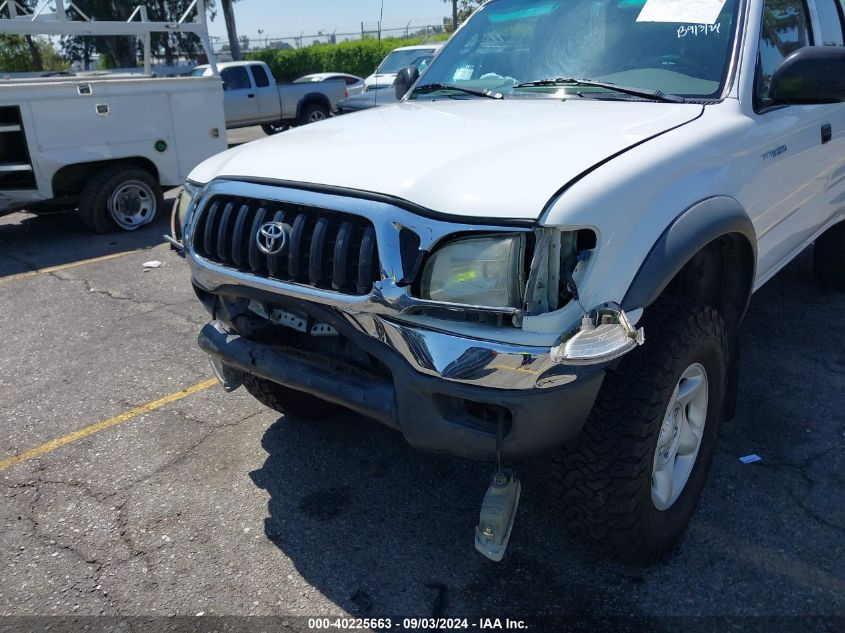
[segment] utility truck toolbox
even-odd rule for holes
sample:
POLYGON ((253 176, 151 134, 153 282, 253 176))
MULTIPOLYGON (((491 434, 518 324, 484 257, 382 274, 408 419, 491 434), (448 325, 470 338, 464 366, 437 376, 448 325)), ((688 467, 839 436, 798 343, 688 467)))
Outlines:
POLYGON ((512 460, 553 453, 554 508, 567 528, 590 546, 623 559, 646 563, 671 548, 684 531, 702 493, 722 421, 733 417, 737 395, 740 329, 752 293, 814 241, 814 275, 825 288, 845 289, 845 56, 840 0, 728 0, 721 2, 638 0, 490 0, 453 36, 420 78, 416 67, 402 68, 395 81, 398 104, 309 126, 216 155, 191 172, 174 215, 174 242, 187 257, 196 294, 212 315, 198 339, 225 389, 242 387, 278 412, 315 421, 350 409, 396 429, 415 447, 496 463, 475 533, 475 548, 496 561, 505 556, 522 487, 512 460))

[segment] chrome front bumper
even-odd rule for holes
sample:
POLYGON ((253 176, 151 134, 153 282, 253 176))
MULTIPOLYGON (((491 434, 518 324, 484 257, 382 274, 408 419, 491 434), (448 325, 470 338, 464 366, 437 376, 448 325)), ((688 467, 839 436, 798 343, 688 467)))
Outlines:
POLYGON ((574 368, 572 373, 557 375, 556 368, 542 371, 549 359, 532 355, 529 349, 504 348, 449 336, 462 346, 456 351, 431 350, 449 339, 431 338, 431 332, 399 327, 376 317, 371 323, 376 327, 385 326, 379 337, 373 337, 347 316, 309 306, 309 316, 331 327, 380 362, 386 371, 373 372, 350 371, 323 356, 272 346, 236 333, 224 323, 214 321, 205 326, 199 336, 199 346, 238 384, 237 373, 253 375, 344 407, 400 431, 411 445, 419 449, 478 459, 493 459, 497 450, 497 418, 506 420, 500 454, 507 458, 526 457, 551 452, 581 431, 604 379, 604 370, 595 366, 574 368), (518 353, 526 364, 518 367, 518 353))
MULTIPOLYGON (((447 332, 415 326, 400 322, 387 315, 360 310, 350 311, 338 307, 312 303, 312 312, 317 309, 319 316, 312 316, 314 323, 327 322, 334 327, 339 320, 348 328, 371 339, 373 345, 382 345, 403 358, 410 368, 422 374, 445 380, 481 387, 512 390, 548 389, 565 385, 577 379, 579 372, 577 367, 562 364, 553 358, 551 346, 526 346, 473 338, 447 332)), ((290 293, 280 294, 265 303, 268 293, 278 293, 255 278, 246 284, 230 275, 221 278, 216 271, 207 269, 204 263, 192 262, 194 283, 201 289, 213 294, 228 294, 233 297, 248 298, 267 306, 295 303, 301 309, 305 304, 299 302, 303 297, 290 293)))

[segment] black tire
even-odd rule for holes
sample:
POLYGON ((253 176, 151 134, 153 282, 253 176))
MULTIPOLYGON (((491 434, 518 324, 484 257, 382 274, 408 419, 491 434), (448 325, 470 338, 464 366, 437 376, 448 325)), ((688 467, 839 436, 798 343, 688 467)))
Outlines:
POLYGON ((816 281, 821 287, 839 291, 845 291, 845 221, 830 228, 815 241, 813 268, 816 281))
POLYGON ((127 166, 117 166, 102 170, 89 179, 83 190, 79 200, 78 215, 84 225, 89 229, 100 234, 114 232, 120 230, 133 231, 152 222, 163 205, 163 196, 157 180, 148 172, 140 168, 127 166), (113 194, 123 187, 129 186, 135 182, 137 187, 146 190, 143 203, 152 205, 151 210, 133 226, 119 225, 115 220, 109 207, 113 194))
POLYGON ((556 456, 553 470, 555 499, 572 534, 601 553, 626 562, 645 564, 655 559, 672 547, 685 529, 695 510, 705 484, 717 441, 726 390, 727 362, 727 336, 722 318, 714 308, 702 306, 680 298, 668 297, 661 299, 647 310, 644 320, 646 344, 623 358, 617 369, 608 371, 603 387, 583 431, 556 456), (695 462, 679 497, 665 510, 658 510, 651 494, 652 470, 659 432, 675 388, 685 371, 697 362, 706 369, 708 388, 706 422, 695 462))
POLYGON ((299 121, 299 125, 305 125, 329 118, 330 114, 329 110, 324 105, 318 104, 308 104, 303 110, 299 121))
POLYGON ((294 390, 255 376, 247 375, 244 378, 244 386, 250 394, 267 407, 283 414, 288 414, 299 419, 309 421, 319 421, 333 417, 346 410, 335 404, 320 399, 308 394, 294 390))
POLYGON ((286 131, 289 127, 279 122, 275 123, 265 123, 261 125, 263 131, 268 136, 277 134, 286 131))

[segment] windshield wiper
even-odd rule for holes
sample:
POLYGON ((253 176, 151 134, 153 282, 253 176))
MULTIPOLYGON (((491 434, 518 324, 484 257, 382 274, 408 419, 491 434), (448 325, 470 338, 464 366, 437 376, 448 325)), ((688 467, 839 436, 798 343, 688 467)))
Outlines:
POLYGON ((505 95, 488 90, 476 90, 448 84, 438 83, 430 83, 418 86, 413 89, 412 94, 424 94, 441 91, 455 91, 470 95, 493 99, 503 99, 505 95))
POLYGON ((595 87, 602 88, 616 92, 663 102, 676 103, 684 103, 686 99, 677 95, 665 93, 659 90, 648 90, 624 86, 608 82, 604 82, 587 79, 561 78, 553 78, 526 82, 518 84, 513 88, 553 86, 564 86, 569 85, 576 86, 595 87))

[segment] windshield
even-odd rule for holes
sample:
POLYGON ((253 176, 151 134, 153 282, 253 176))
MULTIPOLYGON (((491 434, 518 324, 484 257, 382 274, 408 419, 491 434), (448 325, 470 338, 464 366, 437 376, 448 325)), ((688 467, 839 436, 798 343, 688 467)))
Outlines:
POLYGON ((193 77, 202 77, 210 70, 209 67, 197 67, 192 71, 190 76, 193 77))
POLYGON ((413 49, 409 50, 395 50, 388 55, 377 69, 377 74, 387 74, 396 73, 403 68, 414 63, 421 56, 431 52, 425 49, 413 49))
POLYGON ((433 58, 433 55, 425 55, 414 60, 410 65, 415 66, 420 74, 422 75, 430 63, 433 58))
POLYGON ((425 84, 451 85, 478 90, 489 90, 505 94, 567 91, 586 96, 624 98, 597 87, 566 86, 517 86, 522 83, 556 78, 586 79, 695 98, 715 98, 721 94, 726 80, 737 19, 737 0, 491 0, 460 30, 426 71, 425 84))

